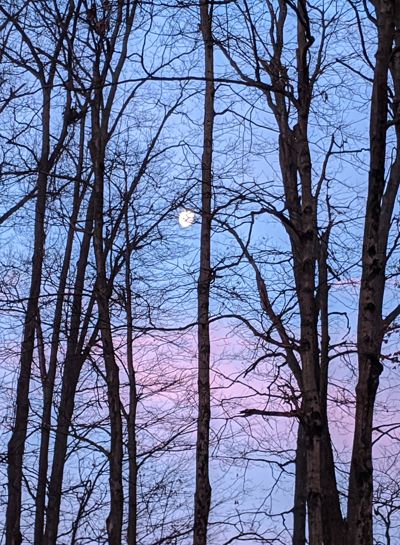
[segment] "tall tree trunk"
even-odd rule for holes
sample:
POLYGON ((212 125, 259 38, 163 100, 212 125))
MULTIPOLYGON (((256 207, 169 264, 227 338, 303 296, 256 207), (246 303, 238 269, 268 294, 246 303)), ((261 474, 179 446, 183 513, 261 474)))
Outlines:
POLYGON ((297 435, 297 441, 295 467, 295 489, 294 496, 293 519, 293 534, 292 545, 306 545, 306 511, 307 495, 306 491, 307 475, 306 439, 304 427, 301 421, 299 424, 297 435))
MULTIPOLYGON (((301 191, 301 207, 298 224, 300 239, 292 238, 295 278, 300 310, 301 332, 301 354, 303 374, 303 402, 307 457, 307 485, 308 531, 310 545, 340 545, 342 537, 343 524, 336 482, 334 463, 326 410, 328 355, 328 288, 326 274, 320 275, 320 291, 322 306, 319 310, 315 282, 318 259, 318 215, 317 204, 312 185, 312 169, 308 130, 309 117, 313 90, 313 84, 309 72, 309 50, 314 41, 311 30, 306 0, 298 0, 297 41, 298 113, 297 124, 293 131, 293 136, 297 159, 297 171, 300 179, 301 191), (321 309, 322 351, 325 356, 325 361, 320 360, 320 350, 318 336, 318 315, 321 309)), ((325 268, 327 257, 322 251, 325 268)), ((293 178, 292 185, 297 183, 293 178)))
POLYGON ((128 460, 129 458, 128 471, 128 524, 127 541, 128 545, 136 545, 137 541, 137 476, 138 472, 136 431, 137 397, 136 376, 133 359, 133 323, 131 262, 131 254, 129 236, 129 228, 128 205, 127 205, 125 217, 126 247, 125 281, 126 299, 127 335, 127 361, 129 385, 129 402, 128 425, 128 460))
POLYGON ((49 168, 48 164, 50 145, 50 107, 51 88, 46 86, 43 90, 42 113, 42 142, 41 159, 38 166, 39 170, 35 214, 34 241, 34 248, 32 258, 31 284, 27 309, 25 316, 23 338, 21 348, 20 371, 17 389, 15 420, 11 437, 8 444, 8 499, 6 517, 6 545, 20 545, 22 541, 20 526, 22 487, 23 460, 29 413, 29 391, 38 307, 41 284, 45 244, 45 219, 48 172, 49 168))
POLYGON ((73 414, 76 390, 81 370, 84 360, 79 343, 79 333, 81 329, 82 311, 82 300, 93 225, 93 192, 88 204, 85 224, 85 228, 78 261, 74 287, 74 294, 71 313, 71 324, 68 339, 62 383, 56 431, 51 473, 48 490, 48 504, 46 512, 46 524, 44 545, 56 545, 59 521, 63 478, 66 459, 69 429, 73 414))
POLYGON ((395 0, 378 0, 376 4, 378 39, 371 104, 370 125, 370 163, 362 258, 362 272, 359 302, 357 339, 358 359, 358 383, 356 389, 356 405, 355 426, 350 474, 348 504, 348 545, 373 545, 372 510, 373 478, 372 451, 372 433, 374 405, 381 372, 383 368, 380 360, 383 331, 382 311, 385 281, 387 242, 390 224, 387 220, 388 212, 385 196, 385 183, 386 139, 388 115, 388 77, 393 45, 395 25, 395 0))
POLYGON ((211 500, 211 488, 209 480, 209 443, 210 421, 210 352, 209 309, 211 270, 212 172, 212 163, 215 89, 214 82, 214 57, 212 31, 212 3, 208 0, 200 0, 200 24, 204 45, 204 60, 206 84, 205 89, 202 169, 201 204, 200 272, 198 283, 198 406, 196 460, 196 483, 194 505, 194 528, 193 545, 207 545, 207 531, 211 500))
MULTIPOLYGON (((94 80, 96 84, 95 96, 91 107, 92 131, 90 145, 90 150, 95 179, 94 194, 94 221, 93 242, 96 265, 96 297, 106 375, 107 391, 111 438, 109 460, 110 510, 107 519, 107 529, 109 545, 121 545, 124 503, 122 477, 123 453, 123 439, 120 394, 119 370, 115 359, 109 303, 109 286, 106 274, 106 252, 104 248, 103 232, 104 214, 104 166, 107 137, 107 122, 102 121, 101 115, 103 100, 103 82, 99 69, 99 63, 97 58, 94 65, 94 80)), ((106 112, 105 118, 109 117, 110 112, 106 112)))
POLYGON ((310 545, 323 545, 321 470, 321 446, 322 422, 320 392, 320 378, 318 333, 318 312, 315 297, 315 278, 317 254, 317 210, 315 198, 312 192, 312 182, 311 159, 308 138, 308 123, 312 91, 312 87, 309 76, 308 52, 313 40, 311 34, 306 4, 304 0, 298 0, 297 45, 298 97, 299 102, 297 124, 294 130, 294 136, 298 170, 301 186, 300 239, 294 246, 294 271, 300 311, 301 351, 304 390, 303 395, 304 420, 307 454, 307 486, 308 530, 310 545))
MULTIPOLYGON (((43 406, 41 426, 40 452, 39 456, 38 479, 35 502, 35 520, 34 545, 42 545, 44 534, 44 526, 46 493, 51 422, 52 404, 57 366, 57 362, 63 310, 63 306, 65 299, 65 291, 70 264, 77 220, 83 196, 85 192, 80 190, 80 183, 76 181, 73 202, 73 209, 71 214, 67 239, 57 295, 57 299, 52 328, 52 338, 48 369, 43 381, 43 406)), ((80 154, 78 165, 77 179, 80 180, 84 149, 84 122, 82 122, 81 131, 80 154)))
MULTIPOLYGON (((41 148, 38 169, 37 195, 35 211, 34 246, 32 261, 31 283, 21 346, 20 373, 17 388, 16 410, 14 427, 8 446, 8 499, 6 517, 6 545, 19 545, 22 540, 20 528, 23 468, 23 460, 29 414, 29 392, 35 336, 35 332, 37 328, 39 301, 46 239, 45 222, 48 177, 63 147, 67 133, 67 125, 65 115, 63 117, 62 129, 56 144, 51 153, 51 97, 59 59, 74 11, 74 2, 68 2, 65 7, 64 20, 53 49, 49 54, 50 61, 45 70, 38 53, 33 53, 34 72, 40 83, 42 93, 41 124, 41 148)), ((27 46, 31 51, 36 48, 27 35, 21 28, 17 19, 2 6, 2 12, 13 24, 27 46)), ((67 95, 67 106, 71 96, 67 95)))
POLYGON ((329 428, 327 400, 328 400, 329 356, 330 339, 329 334, 329 294, 328 271, 328 249, 331 226, 331 220, 320 238, 318 262, 318 278, 319 282, 317 294, 317 300, 319 305, 320 321, 320 391, 322 424, 321 449, 321 472, 322 494, 322 513, 324 540, 324 545, 342 545, 345 541, 345 525, 341 511, 339 495, 336 478, 334 459, 329 428))

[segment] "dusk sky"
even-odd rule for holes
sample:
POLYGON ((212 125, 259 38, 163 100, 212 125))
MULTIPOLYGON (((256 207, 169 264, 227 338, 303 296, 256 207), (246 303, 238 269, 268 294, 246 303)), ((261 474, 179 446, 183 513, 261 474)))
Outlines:
POLYGON ((394 545, 400 529, 399 446, 399 328, 400 36, 400 1, 300 0, 172 0, 7 0, 0 5, 0 482, 0 545, 394 545))

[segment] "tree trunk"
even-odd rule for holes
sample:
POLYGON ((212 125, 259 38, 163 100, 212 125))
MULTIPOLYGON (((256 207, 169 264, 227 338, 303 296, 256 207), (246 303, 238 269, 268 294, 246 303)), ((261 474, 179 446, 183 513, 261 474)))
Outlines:
POLYGON ((305 432, 303 424, 299 422, 297 437, 297 442, 295 468, 295 488, 293 514, 293 534, 292 545, 306 545, 306 510, 307 496, 306 492, 307 480, 307 468, 306 445, 306 441, 305 432))
POLYGON ((43 89, 42 116, 42 144, 41 159, 38 166, 39 170, 35 214, 34 241, 30 292, 24 324, 23 340, 21 347, 20 372, 17 388, 16 407, 14 427, 8 446, 8 499, 6 517, 6 545, 19 545, 23 542, 20 527, 23 467, 23 460, 27 430, 29 410, 29 391, 38 307, 41 284, 45 245, 45 228, 46 194, 47 190, 50 128, 50 104, 51 90, 48 86, 43 89))
POLYGON ((127 205, 125 217, 126 247, 125 279, 126 299, 127 335, 127 362, 129 385, 129 402, 128 425, 128 451, 129 465, 128 482, 128 524, 127 541, 128 545, 136 545, 137 541, 137 476, 138 472, 136 431, 137 397, 136 376, 133 359, 133 320, 131 276, 131 253, 129 239, 129 226, 128 207, 127 205))
POLYGON ((318 262, 318 277, 319 283, 317 293, 317 300, 319 304, 320 324, 320 390, 322 425, 321 462, 322 504, 322 513, 324 540, 324 545, 343 545, 346 539, 345 532, 345 525, 341 510, 336 478, 334 459, 329 428, 327 400, 328 399, 329 357, 330 338, 329 333, 329 294, 328 271, 328 249, 331 223, 330 221, 327 228, 320 237, 318 262))
POLYGON ((381 232, 382 221, 385 216, 382 204, 385 187, 386 138, 388 113, 388 76, 394 38, 395 0, 380 0, 376 5, 378 40, 372 95, 370 122, 370 164, 362 259, 362 273, 359 302, 357 341, 359 375, 356 390, 356 407, 355 426, 350 474, 348 504, 348 545, 373 545, 372 512, 373 475, 372 458, 372 434, 374 403, 382 369, 380 358, 383 332, 382 311, 385 281, 386 251, 388 232, 381 232))
POLYGON ((123 441, 120 394, 119 370, 115 359, 109 303, 109 287, 106 274, 106 252, 104 248, 103 232, 104 214, 104 166, 107 137, 107 123, 104 119, 109 118, 110 112, 105 113, 103 121, 101 115, 103 100, 103 81, 100 73, 99 62, 100 52, 94 64, 94 73, 93 80, 96 84, 95 96, 91 108, 92 132, 89 146, 92 160, 95 180, 94 191, 94 220, 93 243, 96 265, 96 299, 98 308, 99 326, 101 334, 104 361, 106 373, 107 391, 111 438, 109 460, 110 510, 107 519, 107 529, 109 545, 121 545, 124 503, 122 477, 123 453, 123 441))
MULTIPOLYGON (((59 285, 57 292, 57 299, 52 328, 52 336, 48 370, 43 381, 43 409, 42 413, 38 479, 35 502, 35 522, 34 545, 42 545, 44 533, 45 505, 48 468, 48 463, 50 436, 52 405, 54 388, 57 366, 57 360, 64 302, 65 298, 65 290, 68 272, 70 264, 75 233, 76 224, 84 191, 81 194, 79 182, 76 182, 74 194, 73 207, 65 250, 59 285)), ((81 136, 80 155, 78 166, 77 179, 79 180, 81 176, 81 167, 83 159, 83 154, 84 122, 81 128, 81 136)))
POLYGON ((213 80, 214 76, 214 69, 212 27, 212 4, 207 0, 200 0, 200 23, 204 45, 204 58, 206 83, 205 90, 202 168, 201 213, 200 270, 198 285, 198 406, 196 460, 196 477, 193 545, 207 545, 207 532, 211 498, 211 488, 209 480, 209 440, 210 418, 210 347, 209 324, 209 307, 211 272, 211 226, 212 216, 211 212, 212 194, 212 162, 215 88, 213 80))
POLYGON ((66 459, 69 428, 73 413, 76 389, 84 359, 79 346, 79 333, 81 328, 82 312, 82 300, 85 281, 85 276, 88 260, 93 222, 93 193, 88 204, 88 208, 86 217, 84 235, 81 246, 74 287, 74 295, 71 313, 71 324, 67 346, 61 392, 55 439, 52 467, 48 490, 48 504, 46 514, 46 524, 44 545, 56 545, 58 529, 64 470, 66 459))

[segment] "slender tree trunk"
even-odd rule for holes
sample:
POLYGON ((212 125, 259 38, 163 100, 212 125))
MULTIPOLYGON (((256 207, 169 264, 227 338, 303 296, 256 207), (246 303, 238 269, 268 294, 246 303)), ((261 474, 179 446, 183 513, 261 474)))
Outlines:
MULTIPOLYGON (((34 248, 32 258, 31 284, 21 346, 20 375, 18 380, 16 405, 15 424, 8 446, 8 499, 6 517, 6 545, 18 545, 22 540, 20 528, 23 468, 23 460, 29 414, 29 392, 35 337, 35 332, 37 328, 38 313, 46 239, 45 224, 47 189, 49 174, 61 151, 67 135, 67 124, 64 115, 62 128, 59 138, 51 153, 51 122, 51 97, 57 69, 57 65, 74 11, 74 3, 66 3, 66 8, 64 20, 53 49, 49 57, 51 59, 46 71, 37 53, 33 55, 35 66, 35 74, 39 81, 42 90, 41 129, 42 130, 40 160, 38 166, 38 176, 34 234, 34 248)), ((10 19, 25 43, 32 51, 35 46, 20 26, 18 21, 2 7, 2 12, 10 19)))
POLYGON ((212 165, 215 87, 213 82, 214 74, 214 58, 212 31, 212 3, 207 0, 200 0, 200 24, 204 45, 205 76, 206 80, 204 110, 204 122, 202 168, 201 212, 200 269, 198 284, 198 410, 196 456, 196 480, 194 512, 194 530, 193 545, 207 545, 207 531, 211 500, 211 488, 209 480, 209 442, 210 420, 210 347, 209 320, 209 309, 211 270, 212 172, 212 165))
MULTIPOLYGON (((343 523, 336 483, 335 470, 326 409, 328 352, 328 328, 327 317, 328 293, 327 278, 320 277, 323 303, 321 317, 322 321, 323 345, 320 350, 325 352, 325 361, 320 361, 320 351, 318 335, 318 305, 315 281, 318 258, 318 214, 316 198, 313 194, 311 160, 308 132, 308 123, 312 98, 313 86, 309 73, 309 50, 314 41, 305 0, 299 0, 297 4, 298 12, 297 30, 298 40, 297 46, 298 110, 297 124, 293 131, 292 145, 296 148, 297 170, 301 185, 301 204, 299 214, 292 213, 293 218, 298 217, 298 228, 299 238, 293 236, 292 241, 296 287, 299 301, 301 328, 301 354, 303 374, 303 402, 307 457, 307 485, 308 531, 310 545, 340 545, 342 537, 343 523)), ((292 185, 297 183, 293 178, 292 185)))
POLYGON ((46 525, 44 545, 56 545, 59 521, 63 478, 66 459, 69 429, 73 413, 77 385, 84 360, 79 345, 79 333, 81 328, 82 310, 82 301, 86 270, 92 234, 93 220, 93 193, 88 204, 88 208, 85 223, 85 230, 80 252, 77 268, 71 314, 71 323, 66 353, 57 423, 51 474, 48 489, 48 504, 46 514, 46 525))
POLYGON ((307 452, 307 485, 308 529, 310 545, 323 545, 321 469, 321 445, 322 427, 318 333, 318 312, 315 297, 315 278, 317 255, 317 210, 315 198, 312 192, 312 182, 311 159, 308 138, 308 121, 310 110, 312 88, 309 76, 308 51, 312 44, 307 8, 305 0, 298 0, 297 46, 298 98, 299 102, 297 124, 294 130, 294 137, 297 160, 297 170, 299 174, 301 185, 300 239, 294 246, 294 270, 300 310, 301 351, 304 390, 303 395, 304 420, 307 452))
POLYGON ((119 370, 115 358, 109 304, 109 287, 106 274, 106 253, 104 247, 103 233, 104 211, 104 166, 107 136, 106 123, 102 125, 101 114, 103 100, 102 91, 102 79, 98 68, 99 64, 97 59, 94 66, 94 81, 96 85, 95 95, 92 105, 92 136, 90 144, 90 151, 93 165, 95 180, 94 197, 94 223, 93 242, 96 264, 96 297, 106 373, 107 391, 111 438, 109 461, 110 511, 107 520, 107 529, 109 545, 120 545, 122 537, 123 511, 124 503, 122 477, 123 453, 123 441, 120 394, 119 370))
MULTIPOLYGON (((287 73, 281 60, 287 9, 286 2, 280 2, 279 17, 277 21, 278 35, 271 64, 277 68, 271 74, 271 80, 275 91, 273 101, 271 93, 267 93, 268 102, 275 115, 279 129, 279 158, 283 181, 286 205, 292 227, 288 232, 291 242, 294 266, 294 275, 300 313, 300 321, 302 376, 302 426, 304 426, 304 436, 298 443, 298 449, 305 448, 307 473, 303 477, 299 476, 296 491, 300 490, 302 480, 307 492, 308 524, 308 533, 310 545, 323 545, 321 464, 322 440, 322 424, 320 389, 320 377, 318 331, 318 310, 315 297, 315 278, 317 254, 317 211, 315 199, 312 192, 312 181, 311 160, 308 139, 308 120, 312 95, 312 83, 309 76, 308 53, 313 41, 309 21, 306 1, 300 0, 297 3, 297 105, 297 125, 292 129, 289 125, 289 111, 283 94, 287 73)), ((296 531, 296 539, 302 539, 301 531, 296 531)), ((299 460, 303 457, 298 450, 299 460)))
POLYGON ((384 197, 385 183, 386 138, 388 114, 388 77, 392 53, 395 25, 395 0, 379 0, 376 4, 376 11, 378 34, 378 42, 372 94, 370 121, 370 163, 362 258, 362 273, 359 303, 357 342, 359 375, 356 390, 356 405, 355 426, 350 474, 348 504, 348 545, 373 545, 372 510, 373 478, 372 451, 372 433, 374 405, 381 372, 383 368, 380 360, 383 331, 382 311, 385 281, 387 242, 390 222, 385 221, 387 214, 387 208, 384 197), (381 230, 384 223, 388 224, 385 230, 381 230))
POLYGON ((321 237, 318 261, 318 271, 319 282, 317 294, 317 300, 319 304, 320 322, 320 390, 322 425, 321 464, 322 502, 322 514, 324 538, 324 545, 343 545, 346 539, 345 532, 345 526, 341 510, 336 478, 332 443, 329 431, 328 410, 327 404, 328 392, 329 348, 330 344, 329 329, 329 294, 328 271, 328 248, 331 223, 321 237))
POLYGON ((129 459, 128 490, 129 497, 128 502, 128 533, 127 538, 128 545, 136 545, 137 541, 137 475, 138 471, 136 429, 137 399, 136 376, 133 359, 133 318, 131 276, 131 253, 129 239, 129 227, 128 206, 125 217, 126 245, 126 275, 125 279, 126 299, 127 333, 127 361, 129 384, 129 402, 128 425, 128 455, 129 459))
POLYGON ((297 434, 297 442, 295 468, 295 488, 293 514, 293 534, 292 545, 306 545, 306 511, 307 495, 306 491, 307 475, 306 439, 305 432, 303 424, 300 421, 297 434))
POLYGON ((45 228, 46 194, 47 190, 50 126, 50 104, 51 90, 48 86, 43 88, 42 116, 42 149, 39 169, 35 215, 34 242, 30 292, 24 326, 23 339, 21 347, 20 372, 17 389, 15 420, 14 426, 8 446, 8 499, 6 517, 6 545, 20 545, 22 538, 20 527, 22 484, 23 460, 29 413, 29 391, 38 307, 41 283, 45 244, 45 228))
MULTIPOLYGON (((41 437, 39 458, 38 481, 35 502, 35 522, 34 545, 42 545, 44 534, 45 505, 48 467, 48 461, 51 423, 52 404, 57 365, 57 360, 62 319, 62 314, 65 297, 65 289, 71 260, 72 250, 75 233, 76 224, 84 191, 80 192, 80 183, 76 182, 74 194, 73 207, 65 250, 59 285, 57 292, 57 299, 52 329, 52 335, 51 346, 48 369, 43 381, 43 404, 41 437)), ((80 180, 84 146, 84 123, 82 123, 81 133, 80 154, 78 165, 77 179, 80 180)))

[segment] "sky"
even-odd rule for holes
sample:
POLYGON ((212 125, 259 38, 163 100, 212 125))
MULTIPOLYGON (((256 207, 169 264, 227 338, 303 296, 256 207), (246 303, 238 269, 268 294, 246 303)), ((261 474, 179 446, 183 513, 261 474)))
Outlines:
MULTIPOLYGON (((157 231, 150 245, 134 255, 133 266, 137 290, 135 302, 136 324, 135 357, 140 395, 140 449, 144 460, 150 450, 181 430, 170 451, 143 463, 142 495, 157 499, 155 487, 162 482, 171 493, 171 502, 184 521, 192 506, 194 465, 193 455, 196 390, 196 339, 194 326, 180 334, 146 329, 183 327, 195 321, 199 249, 199 219, 186 230, 179 226, 178 213, 186 207, 198 214, 201 143, 202 94, 197 83, 190 82, 185 90, 189 98, 177 109, 167 125, 160 145, 166 149, 165 159, 157 160, 135 196, 135 208, 141 212, 132 221, 132 231, 144 232, 160 209, 164 210, 176 196, 176 205, 162 223, 161 236, 157 231), (159 307, 149 316, 145 310, 156 302, 159 307)), ((289 397, 292 380, 278 358, 261 362, 253 374, 243 373, 267 348, 233 318, 212 322, 212 365, 213 409, 211 463, 214 496, 210 530, 215 545, 224 544, 235 531, 260 532, 268 537, 281 532, 281 542, 287 544, 290 516, 278 514, 291 508, 293 487, 292 465, 281 465, 293 458, 296 423, 285 419, 244 418, 239 412, 247 407, 284 410, 291 406, 280 399, 289 397), (219 522, 231 517, 223 532, 219 522)), ((277 156, 277 136, 273 119, 260 92, 239 86, 220 86, 217 92, 214 167, 215 205, 221 207, 213 227, 213 264, 221 269, 212 285, 211 317, 241 312, 261 329, 268 326, 255 289, 254 273, 243 259, 235 266, 240 251, 231 236, 221 230, 219 221, 230 221, 245 238, 247 233, 249 212, 260 209, 259 201, 237 209, 225 203, 245 188, 253 197, 260 187, 270 200, 281 196, 282 187, 277 156)), ((332 343, 354 343, 355 337, 362 212, 366 187, 366 152, 351 154, 347 150, 366 146, 369 92, 358 80, 353 89, 339 86, 341 73, 337 67, 321 81, 310 130, 316 179, 335 124, 336 153, 328 170, 329 178, 323 191, 333 205, 336 225, 333 230, 330 263, 335 274, 330 291, 332 343)), ((0 227, 2 279, 0 305, 2 328, 3 358, 0 381, 3 410, 4 446, 11 421, 16 359, 24 302, 18 301, 11 313, 8 300, 26 292, 32 246, 26 235, 31 226, 32 202, 11 224, 0 227)), ((125 115, 114 151, 124 150, 129 180, 136 170, 156 123, 179 91, 174 83, 154 82, 137 92, 133 106, 125 115)), ((260 265, 278 310, 288 309, 293 302, 292 275, 287 236, 277 222, 265 213, 255 220, 250 249, 260 265)), ((331 361, 331 430, 338 456, 340 480, 344 489, 351 447, 355 375, 353 354, 331 361)), ((104 385, 91 365, 85 367, 78 396, 79 412, 76 423, 77 431, 101 447, 106 447, 110 438, 100 419, 106 412, 104 385), (85 430, 86 423, 97 422, 92 431, 85 430)), ((186 30, 176 38, 171 54, 198 46, 199 34, 184 26, 188 21, 160 17, 153 32, 148 33, 145 63, 149 72, 159 61, 160 40, 169 40, 167 31, 175 24, 186 30)), ((389 363, 385 368, 378 400, 377 425, 396 423, 399 406, 397 368, 389 363)), ((55 205, 50 214, 49 235, 43 314, 50 317, 53 284, 50 275, 66 230, 55 205)), ((87 441, 82 459, 71 454, 67 477, 74 483, 91 480, 102 459, 101 450, 87 441)), ((397 430, 376 442, 376 469, 383 475, 397 455, 397 430)), ((192 74, 200 74, 199 48, 159 73, 166 75, 181 73, 189 68, 192 74)), ((133 53, 144 36, 139 31, 132 42, 132 59, 119 101, 137 76, 133 53)), ((37 426, 41 397, 36 366, 32 388, 32 424, 37 426)), ((18 114, 14 127, 30 116, 37 120, 36 91, 18 114)), ((37 437, 29 437, 29 475, 35 480, 37 437)), ((64 525, 72 521, 72 506, 78 493, 72 489, 65 496, 64 525)), ((150 519, 154 522, 171 507, 166 502, 158 506, 154 500, 150 519)), ((115 338, 124 380, 124 336, 118 333, 115 338)), ((102 473, 94 489, 97 495, 107 494, 107 476, 102 473)), ((215 55, 220 76, 231 71, 222 53, 215 55)), ((396 282, 389 284, 387 309, 398 296, 396 282)), ((294 334, 298 333, 298 316, 292 312, 290 327, 294 334)), ((6 210, 12 197, 13 184, 3 204, 6 210)), ((326 204, 320 210, 321 223, 326 222, 326 204)), ((109 201, 112 206, 115 186, 109 185, 109 201)), ((387 345, 388 350, 397 349, 394 337, 387 345)), ((23 193, 31 178, 16 187, 23 193)), ((31 137, 36 147, 38 135, 36 126, 31 137)), ((330 51, 331 57, 339 54, 337 43, 330 51)), ((10 136, 2 128, 2 143, 10 136)), ((112 171, 122 179, 122 167, 112 171)), ((295 51, 287 51, 289 64, 295 51)), ((55 128, 59 120, 56 114, 53 119, 55 128)), ((24 158, 32 159, 29 148, 24 158)), ((397 475, 392 467, 389 478, 397 475)), ((280 210, 280 199, 273 201, 280 210)))

